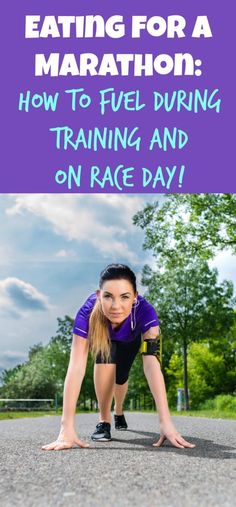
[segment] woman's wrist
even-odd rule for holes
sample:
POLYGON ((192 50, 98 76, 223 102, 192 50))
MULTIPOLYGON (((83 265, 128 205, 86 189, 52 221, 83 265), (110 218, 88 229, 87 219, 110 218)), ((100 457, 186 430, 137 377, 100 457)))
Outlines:
POLYGON ((165 423, 170 421, 171 420, 171 416, 169 410, 165 411, 163 411, 163 412, 159 410, 159 419, 161 423, 165 423))
POLYGON ((159 416, 159 420, 161 424, 166 424, 170 422, 172 422, 170 414, 166 414, 163 416, 159 416))
POLYGON ((64 429, 74 429, 75 425, 75 422, 74 417, 71 419, 66 419, 62 418, 61 421, 61 428, 64 429))

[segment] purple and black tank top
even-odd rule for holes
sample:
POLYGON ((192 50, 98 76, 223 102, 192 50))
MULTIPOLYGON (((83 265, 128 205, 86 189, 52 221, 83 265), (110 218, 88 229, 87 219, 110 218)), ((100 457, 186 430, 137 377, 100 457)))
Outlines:
MULTIPOLYGON (((134 308, 132 308, 132 312, 133 330, 131 327, 131 314, 126 318, 117 330, 113 329, 109 321, 109 334, 111 341, 130 342, 134 340, 139 335, 144 333, 152 327, 159 325, 158 315, 152 305, 142 296, 138 295, 136 304, 134 308)), ((92 293, 78 311, 74 321, 73 333, 82 337, 87 338, 89 326, 89 318, 96 301, 96 293, 92 293)))

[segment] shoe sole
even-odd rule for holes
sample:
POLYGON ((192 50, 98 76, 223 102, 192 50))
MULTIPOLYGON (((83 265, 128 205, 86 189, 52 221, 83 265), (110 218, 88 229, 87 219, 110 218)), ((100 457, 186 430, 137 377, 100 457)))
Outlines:
POLYGON ((112 440, 110 437, 110 439, 103 437, 105 438, 95 438, 91 437, 92 440, 98 442, 107 442, 112 440))
POLYGON ((115 428, 116 430, 121 431, 125 431, 129 428, 115 427, 115 428))

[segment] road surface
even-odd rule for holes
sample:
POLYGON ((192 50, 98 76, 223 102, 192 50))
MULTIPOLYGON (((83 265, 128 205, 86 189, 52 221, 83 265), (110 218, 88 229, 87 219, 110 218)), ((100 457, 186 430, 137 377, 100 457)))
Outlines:
POLYGON ((28 507, 137 507, 232 507, 236 505, 236 476, 235 472, 236 454, 236 421, 230 420, 184 417, 172 417, 175 425, 185 438, 196 444, 196 449, 175 449, 166 442, 162 448, 153 448, 152 443, 157 440, 159 424, 155 414, 126 413, 129 429, 125 431, 112 430, 113 441, 105 443, 94 443, 89 439, 97 422, 97 414, 82 414, 77 417, 77 430, 80 438, 91 443, 91 447, 87 449, 75 448, 58 452, 46 452, 41 450, 41 445, 48 443, 57 437, 60 424, 60 416, 48 416, 37 418, 0 421, 0 436, 1 444, 0 463, 0 491, 1 507, 23 506, 28 507))

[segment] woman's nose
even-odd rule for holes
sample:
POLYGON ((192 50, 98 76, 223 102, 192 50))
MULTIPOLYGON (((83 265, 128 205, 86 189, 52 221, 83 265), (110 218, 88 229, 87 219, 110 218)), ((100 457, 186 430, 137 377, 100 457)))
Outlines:
POLYGON ((112 307, 115 308, 119 308, 119 300, 113 299, 112 302, 112 307))

